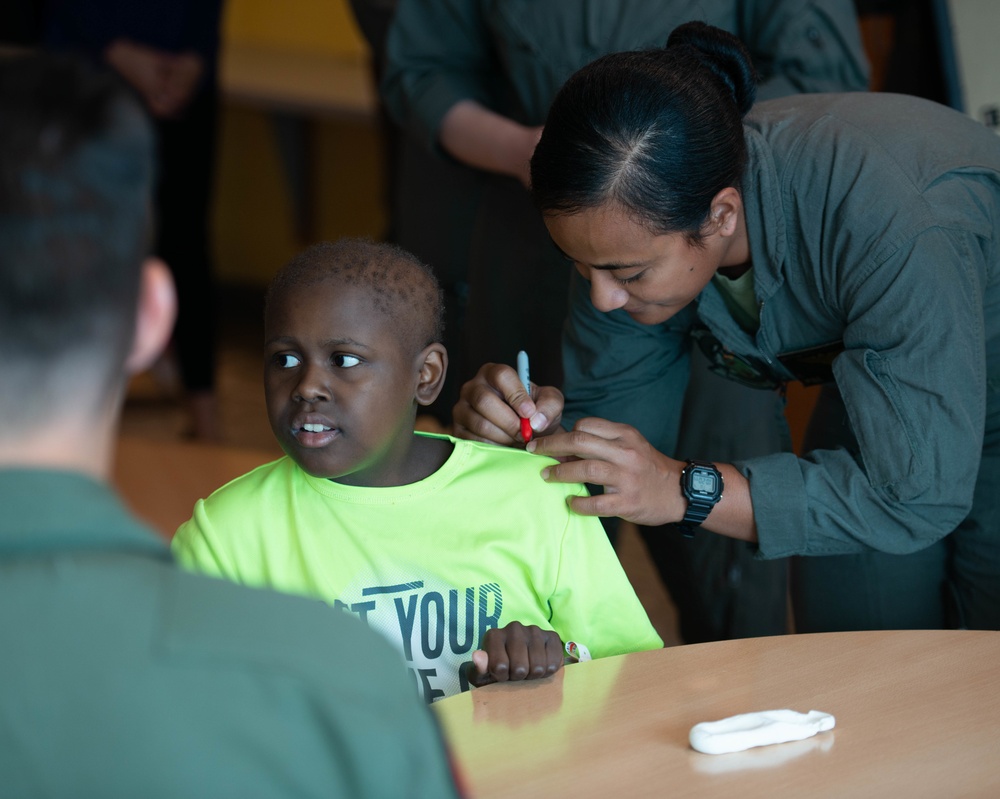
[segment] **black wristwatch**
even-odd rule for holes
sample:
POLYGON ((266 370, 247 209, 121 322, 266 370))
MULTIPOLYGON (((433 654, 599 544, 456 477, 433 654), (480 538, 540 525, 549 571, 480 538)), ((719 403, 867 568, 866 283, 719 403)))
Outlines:
POLYGON ((724 485, 721 473, 713 464, 688 460, 686 467, 682 470, 680 480, 682 492, 688 501, 688 507, 684 516, 678 527, 688 539, 694 536, 695 529, 704 522, 713 508, 721 500, 724 485))

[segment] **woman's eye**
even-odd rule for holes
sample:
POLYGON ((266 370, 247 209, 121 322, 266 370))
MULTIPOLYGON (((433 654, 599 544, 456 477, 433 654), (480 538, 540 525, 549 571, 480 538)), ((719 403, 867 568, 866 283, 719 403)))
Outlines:
POLYGON ((623 277, 613 276, 616 282, 621 285, 628 285, 633 283, 637 281, 641 278, 643 273, 640 272, 633 275, 627 277, 623 277))
POLYGON ((345 354, 337 354, 333 356, 333 361, 336 366, 340 368, 349 368, 358 365, 362 360, 356 356, 345 354))
POLYGON ((275 362, 279 368, 287 369, 297 367, 301 362, 297 356, 285 353, 280 353, 274 356, 275 362))

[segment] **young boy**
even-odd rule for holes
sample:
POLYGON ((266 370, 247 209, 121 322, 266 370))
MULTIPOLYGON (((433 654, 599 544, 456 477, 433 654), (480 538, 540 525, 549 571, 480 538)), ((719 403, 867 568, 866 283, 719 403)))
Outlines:
POLYGON ((187 566, 242 582, 320 597, 360 618, 397 644, 427 702, 488 682, 545 677, 562 667, 565 641, 581 642, 596 657, 662 647, 597 518, 571 514, 566 500, 586 489, 544 483, 537 474, 549 462, 522 451, 413 431, 417 408, 435 400, 445 376, 448 356, 441 342, 442 294, 430 270, 409 254, 393 246, 356 240, 314 245, 295 258, 273 279, 265 306, 265 391, 270 425, 287 456, 244 475, 196 504, 193 517, 174 536, 173 551, 187 566))

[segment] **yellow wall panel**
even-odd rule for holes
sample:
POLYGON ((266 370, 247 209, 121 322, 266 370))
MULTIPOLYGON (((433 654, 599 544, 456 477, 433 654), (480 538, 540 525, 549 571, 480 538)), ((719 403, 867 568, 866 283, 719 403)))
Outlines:
POLYGON ((375 124, 351 124, 328 121, 318 126, 315 156, 318 174, 324 177, 316 186, 315 198, 316 206, 315 232, 319 238, 330 240, 344 236, 363 236, 376 239, 384 234, 386 223, 384 216, 382 144, 379 132, 375 124))
POLYGON ((238 108, 226 108, 223 113, 217 169, 217 186, 213 227, 217 274, 222 281, 239 284, 264 285, 279 267, 297 251, 298 243, 295 239, 291 198, 268 117, 260 112, 238 108))
POLYGON ((227 40, 338 55, 359 55, 367 52, 367 48, 358 30, 346 0, 292 0, 286 3, 273 0, 228 0, 223 23, 223 38, 227 40))
MULTIPOLYGON (((223 103, 213 213, 213 237, 217 276, 223 283, 262 287, 289 258, 312 241, 349 236, 381 237, 386 227, 382 180, 383 169, 380 132, 374 119, 312 116, 304 111, 299 117, 307 126, 302 151, 309 165, 306 225, 302 229, 269 109, 232 101, 223 103)), ((368 51, 358 32, 346 0, 298 0, 280 4, 270 0, 229 0, 224 25, 224 41, 292 54, 311 53, 363 63, 368 51)))

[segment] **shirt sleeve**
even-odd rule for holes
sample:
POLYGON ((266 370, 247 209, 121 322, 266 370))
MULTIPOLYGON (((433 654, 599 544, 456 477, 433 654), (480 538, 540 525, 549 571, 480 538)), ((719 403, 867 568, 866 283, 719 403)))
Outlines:
POLYGON ((854 4, 851 0, 759 0, 743 4, 741 39, 747 44, 760 76, 757 97, 758 101, 800 93, 862 91, 868 89, 869 67, 862 45, 859 24, 854 4))
POLYGON ((431 149, 437 148, 438 133, 444 116, 457 102, 472 100, 491 108, 491 83, 500 66, 494 64, 478 2, 463 0, 400 0, 387 37, 385 73, 381 86, 382 97, 388 111, 395 121, 431 149))
POLYGON ((694 310, 687 309, 662 325, 640 325, 622 311, 603 313, 595 309, 589 298, 589 282, 574 273, 571 282, 569 314, 563 337, 563 352, 565 404, 563 426, 569 430, 579 418, 591 416, 632 425, 658 450, 669 455, 675 452, 679 421, 689 374, 689 330, 694 310))
POLYGON ((325 639, 311 647, 326 658, 309 676, 315 676, 313 681, 300 680, 315 705, 311 718, 326 732, 320 739, 329 742, 325 752, 306 751, 302 760, 311 767, 332 764, 332 773, 344 773, 344 761, 353 765, 352 784, 330 780, 325 793, 316 795, 377 797, 404 796, 450 799, 465 796, 460 766, 452 756, 437 718, 418 695, 397 650, 357 620, 328 613, 331 621, 322 633, 325 639), (339 666, 346 659, 363 667, 347 673, 339 666))
POLYGON ((239 578, 239 571, 228 550, 214 535, 204 500, 198 500, 195 506, 192 518, 181 525, 171 540, 171 551, 178 563, 191 571, 242 582, 239 578))
POLYGON ((982 254, 973 234, 934 226, 902 245, 888 241, 853 278, 842 279, 839 294, 848 322, 844 335, 845 351, 834 361, 834 374, 857 443, 837 449, 817 450, 800 460, 790 455, 773 455, 739 464, 749 479, 762 556, 850 554, 869 548, 900 555, 920 550, 950 533, 970 511, 980 461, 985 427, 986 363, 984 328, 982 254))
POLYGON ((556 590, 549 599, 552 614, 551 623, 564 642, 571 640, 586 645, 593 657, 598 658, 663 647, 663 642, 652 625, 626 574, 598 518, 573 513, 564 504, 566 520, 562 540, 556 590))

